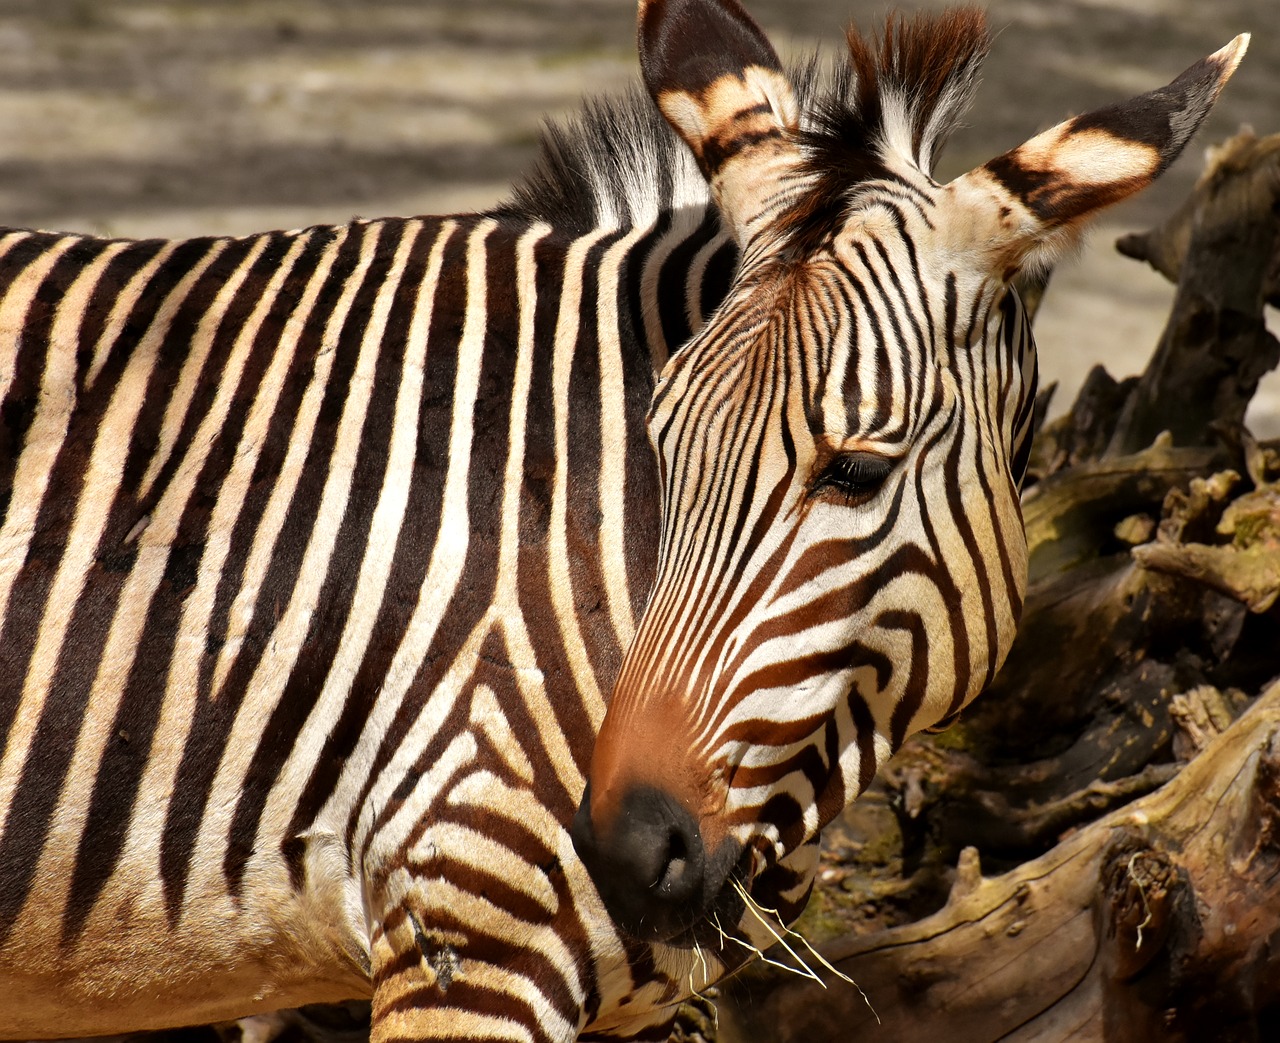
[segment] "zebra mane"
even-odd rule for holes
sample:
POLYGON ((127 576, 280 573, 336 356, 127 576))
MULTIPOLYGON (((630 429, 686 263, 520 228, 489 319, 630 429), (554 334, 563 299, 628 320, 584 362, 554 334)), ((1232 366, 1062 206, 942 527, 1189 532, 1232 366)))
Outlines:
MULTIPOLYGON (((896 154, 927 172, 971 100, 990 41, 982 10, 967 6, 940 14, 889 15, 882 39, 864 37, 852 25, 847 33, 848 57, 821 90, 816 53, 789 68, 802 115, 800 137, 812 186, 789 222, 792 234, 833 213, 842 213, 851 184, 883 174, 886 153, 896 154)), ((688 207, 705 209, 711 206, 710 191, 691 154, 644 91, 637 87, 618 96, 589 99, 576 116, 544 125, 539 160, 513 187, 510 197, 492 213, 546 222, 574 233, 651 225, 667 212, 688 207)))
POLYGON ((793 250, 803 251, 807 243, 826 235, 847 209, 851 189, 861 182, 885 176, 893 159, 910 163, 927 175, 971 101, 979 81, 979 69, 991 45, 983 10, 964 6, 938 14, 923 12, 909 18, 897 12, 889 15, 881 38, 864 36, 852 24, 847 31, 848 56, 832 78, 824 96, 808 107, 800 138, 810 185, 787 219, 784 229, 793 250))
POLYGON ((665 212, 686 207, 709 208, 710 191, 689 150, 670 128, 649 96, 637 86, 620 96, 589 99, 577 115, 544 125, 539 158, 531 170, 514 183, 510 198, 496 209, 495 214, 543 221, 580 235, 592 230, 651 226, 665 212))
POLYGON ((827 96, 818 104, 805 140, 814 172, 837 166, 847 170, 850 154, 881 155, 887 152, 908 160, 928 175, 948 137, 968 107, 978 83, 978 72, 991 44, 983 10, 965 6, 937 14, 922 12, 910 18, 896 12, 888 16, 882 38, 866 37, 851 25, 847 32, 848 60, 838 72, 827 96))
MULTIPOLYGON (((589 99, 575 116, 544 124, 539 157, 532 169, 514 183, 509 198, 492 212, 496 215, 544 221, 578 235, 599 229, 646 227, 654 224, 665 213, 686 208, 713 209, 709 187, 687 146, 670 127, 648 94, 638 85, 619 95, 589 99)), ((818 55, 813 55, 788 70, 802 110, 816 98, 818 55)))

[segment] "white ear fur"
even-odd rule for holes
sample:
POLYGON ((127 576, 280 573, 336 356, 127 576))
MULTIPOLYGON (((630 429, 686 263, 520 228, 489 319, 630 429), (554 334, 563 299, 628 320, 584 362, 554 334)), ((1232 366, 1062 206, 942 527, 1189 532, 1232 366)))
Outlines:
POLYGON ((773 215, 784 192, 787 175, 799 165, 800 153, 790 138, 799 123, 798 103, 792 86, 780 71, 751 65, 737 75, 723 75, 698 93, 675 90, 660 92, 656 98, 665 117, 689 145, 709 181, 723 219, 740 245, 745 245, 759 225, 773 215))
POLYGON ((1142 190, 1158 177, 1181 152, 1243 57, 1249 39, 1247 33, 1188 69, 1167 86, 1118 104, 1073 118, 1050 129, 955 180, 947 188, 954 196, 955 243, 966 241, 989 253, 991 266, 1006 269, 1006 278, 1014 271, 1049 263, 1077 244, 1086 225, 1101 210, 1142 190))

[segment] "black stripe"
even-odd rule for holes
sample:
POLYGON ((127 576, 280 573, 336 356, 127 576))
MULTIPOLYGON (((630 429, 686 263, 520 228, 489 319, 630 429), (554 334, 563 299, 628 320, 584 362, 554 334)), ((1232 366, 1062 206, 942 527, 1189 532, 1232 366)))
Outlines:
MULTIPOLYGON (((444 249, 428 334, 428 355, 419 420, 419 439, 409 500, 393 563, 393 578, 379 620, 395 611, 405 621, 377 639, 378 649, 371 648, 357 678, 356 686, 371 685, 373 690, 361 688, 361 698, 372 698, 384 677, 372 668, 379 663, 384 671, 393 660, 404 628, 412 617, 440 530, 444 488, 451 452, 450 436, 455 395, 467 392, 457 386, 458 349, 466 316, 468 247, 475 221, 461 221, 444 249)), ((437 632, 400 707, 378 742, 368 773, 352 806, 346 832, 346 847, 351 847, 366 799, 419 713, 424 702, 454 660, 456 635, 469 633, 486 609, 496 561, 487 561, 469 549, 458 588, 444 610, 450 624, 437 632), (476 588, 467 589, 473 567, 477 578, 476 588)))
MULTIPOLYGON (((551 559, 549 522, 555 470, 555 404, 552 374, 555 329, 561 305, 567 245, 543 241, 536 247, 537 287, 530 389, 526 411, 525 444, 519 514, 520 540, 516 588, 521 616, 530 623, 530 636, 545 689, 556 714, 555 722, 538 722, 530 717, 518 693, 503 705, 515 734, 527 735, 526 752, 531 754, 535 773, 534 789, 561 822, 568 822, 576 809, 577 794, 566 794, 542 751, 541 728, 558 727, 568 743, 576 764, 585 772, 594 742, 594 730, 575 682, 563 634, 551 611, 548 584, 551 573, 565 564, 551 559)), ((586 476, 590 490, 584 505, 590 519, 598 515, 598 487, 590 475, 598 475, 598 468, 586 476)))
MULTIPOLYGON (((194 568, 195 554, 179 546, 166 571, 167 580, 156 593, 139 644, 129 681, 112 726, 112 739, 103 754, 80 843, 63 924, 63 943, 79 935, 88 915, 118 864, 135 806, 142 775, 149 759, 188 585, 185 570, 194 568)), ((222 435, 235 438, 278 343, 283 324, 298 302, 286 281, 257 334, 232 411, 235 420, 225 425, 222 435)), ((183 307, 184 321, 166 337, 165 370, 157 375, 157 398, 176 382, 188 330, 194 332, 195 295, 183 307)), ((289 243, 282 239, 270 243, 241 286, 240 295, 256 304, 260 279, 269 279, 282 261, 289 243)), ((140 473, 157 444, 162 407, 143 410, 134 438, 135 472, 140 473)), ((311 243, 294 263, 292 280, 315 262, 316 243, 311 243)), ((226 334, 238 333, 249 313, 245 310, 240 321, 232 321, 226 334)), ((195 494, 211 492, 215 478, 211 475, 195 494)), ((177 443, 173 455, 179 459, 190 444, 177 443)), ((231 448, 225 460, 229 468, 235 449, 231 448)))
MULTIPOLYGON (((869 312, 874 315, 878 333, 875 346, 877 362, 876 408, 870 430, 883 439, 890 440, 901 437, 910 419, 904 410, 896 427, 886 428, 893 414, 892 406, 897 400, 894 390, 892 361, 894 356, 901 358, 908 353, 908 344, 898 316, 898 306, 901 302, 901 295, 890 290, 873 264, 865 246, 860 242, 855 242, 854 247, 864 267, 864 277, 870 284, 882 307, 878 311, 864 287, 864 302, 869 312), (890 329, 890 334, 887 339, 880 324, 886 318, 890 329)), ((904 387, 903 405, 905 406, 910 387, 904 387)), ((897 281, 890 264, 888 270, 890 277, 897 281)), ((907 382, 907 368, 904 364, 904 382, 907 382)))
MULTIPOLYGON (((420 425, 413 469, 402 478, 409 485, 405 511, 387 579, 378 605, 356 606, 357 610, 378 613, 369 642, 350 689, 315 761, 283 839, 283 853, 293 885, 299 889, 304 883, 302 859, 306 844, 298 838, 315 819, 337 783, 346 760, 352 754, 406 628, 429 562, 429 555, 421 552, 438 522, 442 476, 424 469, 421 453, 424 432, 420 425)), ((427 309, 438 292, 438 286, 427 286, 424 281, 431 254, 437 248, 439 236, 458 232, 447 232, 438 221, 428 223, 413 245, 387 324, 398 344, 402 333, 407 334, 414 307, 427 309)), ((424 364, 429 374, 438 363, 436 343, 430 343, 424 364)), ((446 344, 441 351, 452 372, 451 348, 446 344)), ((423 381, 423 400, 431 390, 428 381, 423 381)))
MULTIPOLYGON (((167 912, 172 922, 180 913, 197 835, 228 736, 258 662, 269 641, 276 612, 284 610, 299 574, 300 562, 314 521, 332 447, 332 435, 358 350, 362 327, 358 321, 345 323, 337 343, 335 359, 316 434, 300 485, 282 530, 275 557, 263 583, 254 620, 238 658, 218 699, 199 698, 183 751, 161 840, 160 868, 167 912)), ((340 250, 327 285, 317 304, 317 311, 332 311, 347 281, 354 276, 364 238, 373 230, 356 224, 340 250)), ((365 285, 380 267, 376 258, 365 277, 365 285)))
MULTIPOLYGON (((859 754, 859 774, 854 795, 865 792, 873 781, 878 767, 875 749, 875 721, 866 700, 855 687, 849 693, 847 704, 852 718, 859 754)), ((878 688, 882 691, 888 679, 887 675, 882 681, 878 679, 878 688)), ((887 673, 889 667, 886 661, 883 665, 887 673)))
MULTIPOLYGON (((51 587, 66 549, 67 537, 82 495, 101 420, 115 389, 115 379, 170 287, 162 280, 154 279, 138 299, 122 329, 120 340, 127 343, 110 358, 95 388, 80 394, 63 443, 49 475, 48 491, 40 506, 26 560, 15 578, 0 648, 0 720, 13 721, 51 587)), ((129 278, 158 252, 161 244, 147 241, 127 249, 110 263, 95 295, 118 292, 129 278)), ((124 538, 128 530, 115 533, 104 531, 103 546, 113 546, 124 538)), ((92 345, 102 330, 97 324, 86 329, 92 345)), ((108 562, 109 570, 127 568, 132 561, 108 562)), ((96 626, 83 636, 87 640, 104 637, 96 626)), ((101 322, 107 318, 107 309, 97 309, 101 322)), ((14 247, 6 261, 20 248, 14 247)))
POLYGON ((659 515, 660 487, 656 457, 647 439, 645 419, 653 397, 655 376, 651 361, 645 350, 644 323, 644 304, 640 295, 647 243, 638 244, 623 260, 618 292, 626 299, 619 302, 619 341, 624 383, 623 400, 626 422, 627 447, 623 495, 625 551, 633 617, 639 619, 647 600, 656 569, 659 533, 654 521, 659 515))
MULTIPOLYGON (((304 315, 297 310, 326 253, 344 230, 332 226, 305 229, 306 246, 281 287, 278 301, 263 323, 262 339, 282 338, 285 334, 284 324, 291 320, 297 323, 292 359, 280 382, 276 401, 241 510, 234 521, 226 559, 218 584, 209 620, 205 655, 201 660, 198 690, 207 696, 211 691, 217 659, 229 637, 230 612, 244 579, 249 557, 293 441, 304 436, 297 431, 300 411, 323 345, 324 329, 338 300, 333 282, 336 263, 324 277, 326 288, 304 315)), ((335 249, 335 262, 345 254, 350 259, 350 246, 335 249)))
MULTIPOLYGON (((698 654, 705 639, 704 626, 719 619, 731 593, 725 577, 736 573, 755 546, 743 547, 739 540, 755 502, 762 445, 775 400, 780 396, 769 366, 768 352, 754 352, 746 359, 752 371, 740 377, 735 365, 733 387, 748 397, 741 403, 729 401, 729 409, 716 408, 710 431, 702 424, 692 436, 686 430, 685 457, 701 464, 696 474, 701 489, 695 512, 671 511, 683 524, 672 532, 672 546, 680 550, 678 557, 669 557, 666 567, 668 596, 662 613, 651 622, 652 637, 668 647, 669 676, 663 680, 687 689, 686 665, 698 654), (682 613, 686 620, 677 647, 683 651, 681 656, 670 656, 671 628, 682 613), (693 575, 706 562, 710 567, 698 589, 690 587, 693 575), (734 490, 742 492, 734 517, 729 518, 734 490), (722 546, 728 545, 730 553, 722 556, 722 546), (739 477, 745 464, 746 477, 739 477)), ((766 531, 776 512, 776 507, 763 522, 766 531)), ((770 500, 777 499, 780 487, 774 486, 770 500)), ((754 532, 759 533, 762 525, 758 519, 754 532)))
MULTIPOLYGON (((118 596, 132 562, 131 553, 118 560, 111 551, 122 541, 126 531, 108 522, 81 598, 75 607, 14 797, 0 850, 0 863, 6 867, 5 884, 0 891, 0 943, 8 934, 20 910, 42 852, 73 753, 118 596)), ((28 670, 48 596, 65 551, 68 531, 80 498, 59 496, 63 484, 79 489, 97 438, 99 424, 114 388, 100 384, 82 396, 50 479, 50 493, 42 504, 36 530, 42 538, 31 545, 27 563, 15 581, 4 647, 13 664, 3 664, 14 708, 4 715, 11 722, 28 670)), ((193 245, 180 256, 174 255, 142 292, 122 328, 121 338, 131 351, 146 334, 167 295, 202 248, 193 245)), ((153 244, 141 244, 137 254, 149 260, 154 254, 153 244)), ((115 505, 130 498, 126 488, 115 498, 115 505)))
POLYGON ((929 686, 928 631, 921 616, 916 611, 892 610, 880 614, 873 622, 873 626, 887 630, 901 630, 909 633, 912 648, 903 691, 892 712, 890 723, 890 738, 891 749, 896 751, 905 740, 909 723, 922 705, 929 686))
MULTIPOLYGON (((99 240, 85 238, 74 241, 56 261, 34 292, 24 316, 14 324, 22 330, 13 337, 17 342, 11 383, 0 409, 0 526, 6 519, 19 457, 25 445, 25 436, 38 411, 43 376, 54 354, 74 349, 75 345, 49 345, 52 326, 62 305, 63 296, 77 277, 104 249, 99 240)), ((0 258, 0 301, 4 296, 6 285, 21 277, 23 270, 65 239, 48 236, 33 236, 0 258), (9 268, 12 261, 16 269, 10 275, 9 268)))
MULTIPOLYGON (((673 248, 664 261, 657 282, 657 310, 668 352, 674 354, 696 332, 689 321, 688 292, 687 278, 691 264, 701 249, 721 232, 718 215, 712 210, 708 210, 697 230, 673 248)), ((716 303, 724 297, 722 292, 716 303)), ((703 310, 703 316, 711 313, 703 310)))
MULTIPOLYGON (((256 847, 258 829, 270 792, 320 695, 340 645, 340 636, 353 612, 369 610, 353 604, 361 567, 369 542, 369 533, 386 474, 397 398, 403 375, 402 364, 416 286, 405 279, 395 290, 385 329, 378 340, 371 387, 353 390, 368 399, 348 497, 308 633, 281 696, 261 732, 237 801, 222 865, 230 895, 242 894, 244 870, 256 847)), ((418 227, 399 220, 384 222, 375 260, 363 285, 351 304, 351 314, 362 318, 360 333, 363 338, 378 297, 384 292, 393 262, 407 235, 416 235, 418 227)), ((343 405, 350 401, 353 389, 348 388, 343 405)))
MULTIPOLYGON (((602 560, 604 518, 601 513, 603 441, 616 435, 603 429, 602 407, 605 390, 601 386, 599 334, 595 317, 598 310, 600 261, 621 235, 607 236, 592 246, 584 260, 581 307, 583 313, 572 358, 568 392, 566 522, 570 552, 568 566, 574 609, 590 664, 606 691, 616 675, 623 650, 614 632, 607 606, 607 589, 602 560)), ((574 727, 592 730, 586 718, 572 722, 574 727)), ((503 276, 514 282, 514 274, 503 276)))

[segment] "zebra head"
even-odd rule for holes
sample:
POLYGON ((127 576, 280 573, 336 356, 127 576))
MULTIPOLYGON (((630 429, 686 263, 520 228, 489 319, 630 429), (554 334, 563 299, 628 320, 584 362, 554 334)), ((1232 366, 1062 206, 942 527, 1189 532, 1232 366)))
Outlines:
POLYGON ((743 911, 740 885, 787 917, 799 911, 812 880, 813 840, 908 736, 957 712, 990 682, 1014 638, 1027 572, 1018 490, 1029 447, 1035 380, 1034 346, 1010 280, 1069 246, 1090 215, 1148 185, 1178 155, 1244 53, 1243 36, 1158 91, 1062 123, 945 185, 931 178, 932 160, 969 99, 988 40, 982 15, 972 8, 907 22, 891 18, 880 43, 849 32, 849 61, 826 97, 805 113, 770 44, 735 0, 641 0, 639 34, 644 80, 663 113, 692 150, 742 254, 737 280, 713 318, 665 365, 648 418, 662 486, 660 552, 654 587, 620 671, 595 749, 573 838, 614 919, 629 933, 652 940, 685 939, 704 921, 736 922, 743 911))

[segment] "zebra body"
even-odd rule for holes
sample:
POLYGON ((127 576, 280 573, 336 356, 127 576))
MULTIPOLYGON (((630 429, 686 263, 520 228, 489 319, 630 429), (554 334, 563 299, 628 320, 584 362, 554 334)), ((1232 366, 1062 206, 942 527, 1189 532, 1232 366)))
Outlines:
POLYGON ((205 1020, 369 993, 371 949, 399 930, 403 947, 437 944, 445 975, 459 943, 448 913, 499 939, 518 921, 530 933, 530 980, 563 974, 561 1010, 527 1001, 547 1028, 604 986, 565 958, 567 937, 593 955, 619 948, 561 827, 576 805, 607 686, 631 632, 655 549, 643 505, 657 502, 650 450, 634 441, 650 397, 661 332, 637 337, 628 310, 645 277, 626 262, 677 243, 712 256, 724 237, 695 211, 667 232, 625 229, 566 236, 545 223, 512 216, 372 222, 233 240, 128 244, 15 231, 0 243, 9 272, 0 325, 23 333, 6 341, 6 403, 28 412, 21 450, 7 456, 12 490, 0 542, 5 739, 1 989, 35 999, 5 1030, 78 1034, 205 1020), (458 911, 464 867, 510 892, 506 905, 458 911), (507 324, 491 322, 492 294, 518 292, 519 309, 507 324), (513 816, 501 840, 485 837, 495 807, 513 816))
POLYGON ((1017 495, 1034 387, 1034 346, 1008 279, 1100 205, 1144 185, 1181 147, 1243 51, 1239 44, 1186 73, 1157 109, 1139 98, 1124 117, 1080 117, 944 187, 928 176, 932 155, 962 108, 987 41, 977 14, 893 28, 881 55, 852 36, 854 74, 825 100, 791 89, 764 37, 733 0, 641 3, 641 58, 650 91, 689 151, 636 102, 595 111, 578 131, 550 138, 544 169, 489 215, 373 221, 234 239, 127 242, 11 230, 0 244, 0 994, 28 997, 0 1017, 0 1036, 49 1038, 214 1021, 305 1003, 371 996, 374 1039, 664 1039, 675 1006, 771 937, 762 907, 795 916, 811 887, 816 834, 908 734, 958 709, 990 679, 1011 642, 1025 570, 1017 495))

